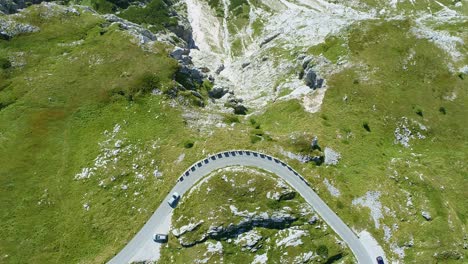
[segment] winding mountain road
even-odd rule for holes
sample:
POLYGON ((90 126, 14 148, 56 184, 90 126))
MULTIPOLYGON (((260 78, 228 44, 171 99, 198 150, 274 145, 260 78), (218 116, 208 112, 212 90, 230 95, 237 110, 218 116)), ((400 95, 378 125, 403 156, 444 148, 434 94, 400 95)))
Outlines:
POLYGON ((140 261, 149 260, 156 260, 159 256, 159 245, 152 240, 153 233, 169 233, 172 209, 166 201, 169 199, 173 192, 177 192, 182 196, 202 178, 215 170, 226 167, 239 165, 257 167, 266 170, 275 174, 282 178, 298 192, 315 210, 330 227, 345 241, 352 251, 359 263, 366 264, 375 262, 370 256, 375 255, 362 244, 358 237, 326 204, 313 190, 305 179, 284 162, 268 155, 252 151, 229 151, 215 154, 194 164, 180 177, 177 183, 141 230, 133 238, 115 257, 110 260, 109 264, 123 264, 140 261))

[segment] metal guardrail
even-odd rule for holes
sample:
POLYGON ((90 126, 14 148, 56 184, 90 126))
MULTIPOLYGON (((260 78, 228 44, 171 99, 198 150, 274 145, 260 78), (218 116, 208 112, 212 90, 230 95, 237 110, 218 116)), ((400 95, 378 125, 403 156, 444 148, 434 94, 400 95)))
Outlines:
POLYGON ((266 159, 279 164, 285 167, 289 170, 308 186, 310 187, 310 183, 306 181, 304 177, 302 176, 295 170, 285 162, 277 158, 264 153, 248 150, 231 150, 229 151, 225 151, 216 153, 208 156, 204 159, 195 162, 185 171, 182 174, 178 179, 178 182, 182 182, 184 179, 184 177, 189 177, 191 172, 197 171, 196 169, 201 167, 205 164, 207 164, 212 160, 227 158, 238 155, 241 156, 253 156, 257 158, 266 159))

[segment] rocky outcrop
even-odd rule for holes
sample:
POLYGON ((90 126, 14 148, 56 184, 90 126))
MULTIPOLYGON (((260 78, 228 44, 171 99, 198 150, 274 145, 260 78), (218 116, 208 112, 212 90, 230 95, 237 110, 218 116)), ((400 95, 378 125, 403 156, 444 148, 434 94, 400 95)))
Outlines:
POLYGON ((103 16, 106 20, 107 21, 114 24, 118 24, 120 28, 126 31, 135 38, 137 39, 139 45, 148 44, 146 43, 152 42, 157 40, 157 37, 150 31, 137 24, 131 22, 121 18, 113 14, 105 14, 107 15, 103 15, 103 16))
POLYGON ((259 243, 262 239, 263 237, 255 230, 251 230, 249 231, 241 234, 234 240, 234 244, 242 246, 242 251, 248 250, 248 251, 252 252, 256 252, 261 245, 259 243))
POLYGON ((183 226, 180 228, 172 230, 172 232, 174 236, 179 237, 183 235, 188 232, 191 232, 201 225, 205 221, 201 220, 199 222, 195 223, 191 223, 187 225, 183 226))
POLYGON ((260 48, 262 48, 262 47, 270 42, 279 36, 282 33, 279 33, 275 34, 264 39, 260 44, 260 48))
POLYGON ((211 98, 218 99, 222 98, 225 95, 229 93, 229 89, 221 87, 214 87, 210 92, 209 90, 209 95, 211 98))
POLYGON ((232 208, 231 209, 234 215, 244 217, 238 224, 231 223, 227 225, 223 224, 210 226, 206 233, 203 234, 196 239, 192 240, 188 239, 180 233, 180 228, 176 233, 172 232, 178 239, 181 245, 185 247, 190 247, 203 242, 207 239, 210 238, 218 240, 226 238, 234 238, 238 237, 242 234, 251 230, 255 227, 260 227, 276 229, 283 229, 290 226, 293 222, 297 220, 296 216, 289 214, 282 210, 280 211, 274 211, 270 216, 267 212, 259 213, 239 212, 232 208))
POLYGON ((0 39, 8 40, 18 35, 22 34, 31 33, 39 31, 39 28, 31 25, 20 23, 17 22, 9 19, 4 18, 0 18, 0 39))
POLYGON ((242 103, 243 103, 243 100, 244 99, 235 97, 233 93, 231 93, 227 100, 225 104, 226 107, 229 107, 233 109, 234 114, 239 115, 246 115, 248 110, 242 103))
MULTIPOLYGON (((0 14, 9 14, 16 13, 18 10, 26 7, 26 2, 23 0, 3 0, 1 1, 0 2, 0 14)), ((39 0, 34 1, 40 3, 41 1, 39 0)))
POLYGON ((266 212, 247 216, 237 224, 230 224, 226 226, 222 225, 210 227, 207 233, 209 237, 218 239, 224 237, 232 237, 252 229, 254 227, 260 227, 278 229, 282 229, 288 226, 292 223, 298 218, 283 211, 276 211, 269 215, 266 212))
POLYGON ((298 57, 298 59, 303 61, 301 63, 302 67, 301 71, 299 73, 299 79, 303 79, 305 84, 312 89, 322 88, 324 84, 324 79, 320 77, 314 69, 314 64, 311 62, 315 59, 314 58, 310 56, 302 56, 298 57))

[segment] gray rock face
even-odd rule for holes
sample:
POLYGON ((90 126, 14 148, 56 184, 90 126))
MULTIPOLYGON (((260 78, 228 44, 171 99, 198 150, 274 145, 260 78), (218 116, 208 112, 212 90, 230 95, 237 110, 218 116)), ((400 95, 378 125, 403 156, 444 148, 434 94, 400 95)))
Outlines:
POLYGON ((209 90, 209 95, 211 98, 218 99, 222 98, 222 97, 228 93, 229 93, 229 89, 220 87, 214 87, 210 92, 209 90))
POLYGON ((171 57, 177 60, 182 60, 183 58, 183 56, 188 56, 190 52, 190 50, 185 48, 176 47, 170 54, 171 57))
POLYGON ((194 67, 191 65, 182 65, 179 71, 179 72, 187 77, 186 80, 187 84, 183 85, 188 89, 194 89, 196 85, 195 86, 196 83, 201 84, 206 77, 207 76, 198 69, 199 68, 194 67), (187 85, 191 87, 189 87, 185 86, 187 85))
POLYGON ((324 80, 318 77, 315 71, 309 68, 304 77, 305 84, 309 87, 313 89, 321 88, 323 85, 324 80))
POLYGON ((262 47, 270 42, 279 36, 282 33, 279 33, 275 34, 264 39, 260 44, 260 48, 262 48, 262 47))
POLYGON ((425 211, 422 211, 421 214, 425 220, 430 221, 432 220, 432 218, 429 212, 425 211))
POLYGON ((217 69, 215 72, 216 74, 220 74, 225 68, 224 64, 221 64, 217 69))
POLYGON ((186 47, 189 48, 195 48, 195 43, 193 39, 192 30, 189 22, 184 20, 186 20, 186 18, 185 17, 177 16, 178 20, 178 25, 167 28, 172 32, 178 37, 182 39, 182 40, 186 42, 186 47))
POLYGON ((326 147, 324 151, 325 158, 324 163, 327 165, 337 165, 339 160, 341 157, 341 155, 339 153, 328 147, 326 147))

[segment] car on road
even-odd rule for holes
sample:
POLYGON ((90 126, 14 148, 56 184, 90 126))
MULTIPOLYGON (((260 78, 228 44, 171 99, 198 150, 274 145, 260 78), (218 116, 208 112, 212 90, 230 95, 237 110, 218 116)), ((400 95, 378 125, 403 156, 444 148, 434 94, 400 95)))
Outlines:
POLYGON ((223 153, 225 157, 229 157, 229 153, 227 152, 225 152, 223 153))
POLYGON ((217 154, 218 159, 219 158, 222 158, 222 154, 217 154))
POLYGON ((185 174, 185 176, 189 176, 190 172, 188 171, 186 171, 185 174))
POLYGON ((271 162, 272 158, 271 156, 270 156, 266 156, 268 160, 270 160, 271 162))
POLYGON ((168 203, 171 207, 175 207, 177 204, 180 198, 180 194, 176 192, 174 192, 171 197, 168 201, 168 203))
POLYGON ((155 234, 153 235, 153 239, 155 242, 162 243, 167 243, 168 241, 168 235, 166 234, 155 234))
POLYGON ((274 158, 274 160, 276 163, 280 163, 280 161, 278 159, 274 158))
POLYGON ((255 152, 253 152, 253 156, 258 157, 258 154, 255 152))
POLYGON ((216 160, 216 156, 211 156, 212 161, 213 160, 216 160))
POLYGON ((264 154, 260 154, 261 159, 262 158, 265 158, 265 155, 264 154))
POLYGON ((196 169, 195 165, 194 167, 193 165, 191 168, 191 171, 195 171, 196 169))
POLYGON ((250 157, 251 153, 250 151, 249 151, 245 151, 246 155, 249 155, 250 157))
POLYGON ((384 261, 382 257, 380 256, 379 255, 376 259, 377 263, 380 264, 384 264, 384 261))
POLYGON ((199 161, 197 164, 198 167, 201 167, 202 165, 201 161, 200 163, 199 161))
POLYGON ((208 164, 209 162, 208 158, 207 160, 206 158, 204 161, 205 164, 208 164))

